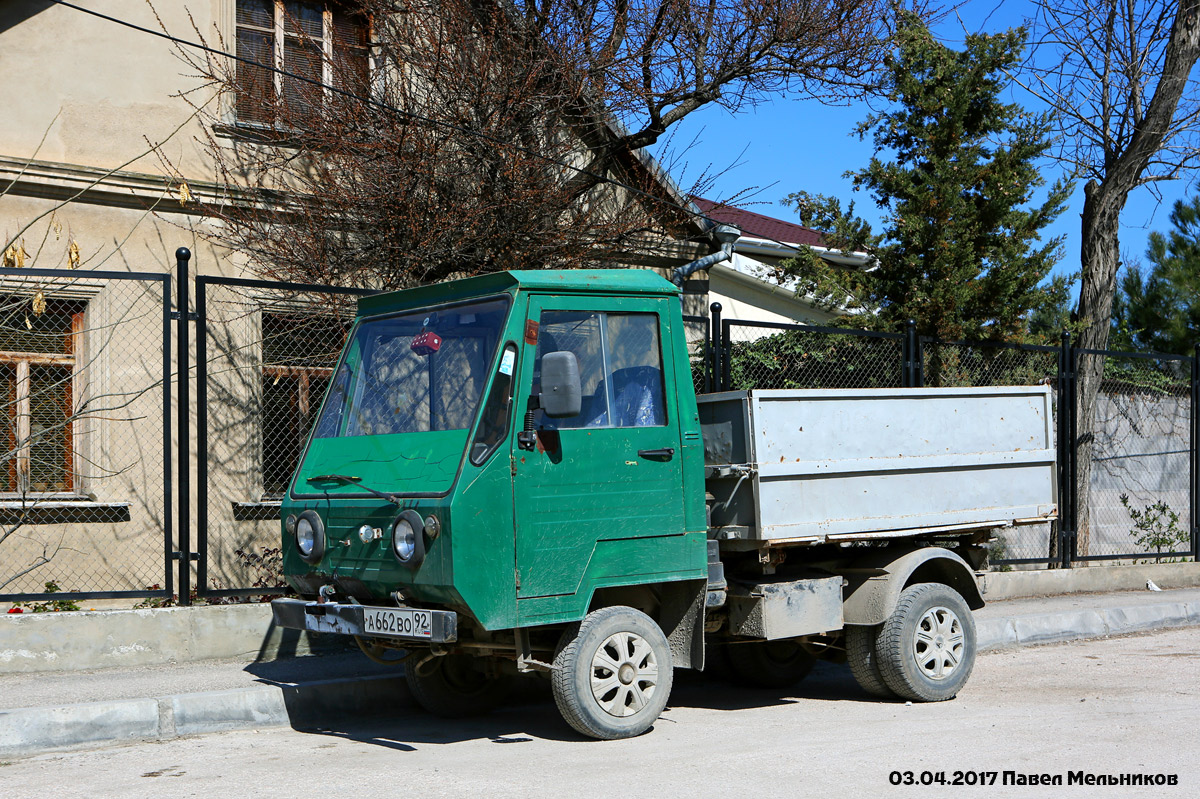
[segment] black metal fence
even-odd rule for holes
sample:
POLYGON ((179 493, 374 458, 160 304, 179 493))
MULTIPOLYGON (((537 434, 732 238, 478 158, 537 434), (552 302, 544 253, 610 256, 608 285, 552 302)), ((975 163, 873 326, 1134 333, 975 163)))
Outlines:
POLYGON ((1024 565, 1065 566, 1078 563, 1132 560, 1160 561, 1200 556, 1197 511, 1198 489, 1197 410, 1200 405, 1200 357, 1087 350, 1075 347, 1065 332, 1058 346, 937 340, 917 335, 911 323, 902 334, 721 318, 720 304, 713 304, 709 356, 696 366, 704 372, 695 382, 718 391, 758 388, 788 389, 1053 385, 1060 517, 1053 523, 1000 531, 992 563, 1002 566, 1024 565), (1099 390, 1093 407, 1080 409, 1079 374, 1087 369, 1098 376, 1099 390), (1081 494, 1076 488, 1085 478, 1088 489, 1081 494))
POLYGON ((197 536, 196 591, 200 597, 223 597, 261 593, 277 588, 277 570, 270 565, 278 559, 280 504, 322 400, 355 313, 355 299, 373 292, 328 286, 206 276, 196 277, 196 399, 197 485, 195 525, 197 536))
MULTIPOLYGON (((278 522, 280 501, 347 333, 357 289, 190 275, 187 250, 179 252, 176 274, 0 268, 0 404, 0 602, 142 598, 152 603, 278 592, 278 522)), ((1073 347, 1068 336, 1057 347, 929 340, 916 335, 915 328, 889 333, 721 318, 719 306, 710 315, 683 318, 697 392, 750 388, 844 388, 1047 384, 1054 386, 1061 515, 1056 524, 1005 532, 996 563, 1064 566, 1095 561, 1197 557, 1197 408, 1200 403, 1200 361, 1196 357, 1091 351, 1073 347), (1088 426, 1077 421, 1078 374, 1098 372, 1100 389, 1088 426), (1085 470, 1089 490, 1080 498, 1072 488, 1085 470)))
POLYGON ((188 250, 177 252, 177 275, 0 268, 0 378, 4 385, 0 471, 0 601, 32 603, 34 611, 88 599, 140 599, 156 604, 280 592, 278 524, 280 502, 354 315, 354 299, 371 291, 190 274, 188 250))
POLYGON ((113 598, 169 598, 175 589, 172 566, 179 555, 175 546, 171 457, 172 384, 170 274, 12 268, 0 268, 0 376, 3 411, 0 424, 0 601, 113 598))

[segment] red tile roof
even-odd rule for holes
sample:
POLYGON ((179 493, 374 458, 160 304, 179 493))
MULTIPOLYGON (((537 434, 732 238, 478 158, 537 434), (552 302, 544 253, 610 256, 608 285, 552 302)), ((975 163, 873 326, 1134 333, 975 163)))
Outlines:
POLYGON ((707 216, 716 222, 738 225, 742 230, 744 235, 776 241, 787 244, 819 246, 825 246, 822 235, 817 231, 800 225, 746 210, 716 203, 705 199, 693 197, 692 201, 707 216))

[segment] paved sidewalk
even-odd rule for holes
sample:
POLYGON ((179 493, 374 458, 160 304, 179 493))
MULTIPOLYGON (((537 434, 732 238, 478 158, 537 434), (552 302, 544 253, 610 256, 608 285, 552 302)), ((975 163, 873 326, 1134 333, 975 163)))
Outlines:
MULTIPOLYGON (((333 716, 397 713, 413 705, 400 668, 378 665, 356 652, 253 663, 240 659, 70 672, 0 675, 0 758, 26 756, 52 750, 265 726, 314 724, 333 716)), ((1064 595, 993 602, 975 614, 980 651, 1138 632, 1174 626, 1200 625, 1200 588, 1170 590, 1064 595)))

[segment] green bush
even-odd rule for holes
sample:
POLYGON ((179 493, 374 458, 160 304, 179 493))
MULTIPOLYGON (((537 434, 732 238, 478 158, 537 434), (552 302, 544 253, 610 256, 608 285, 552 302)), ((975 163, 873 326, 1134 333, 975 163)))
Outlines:
POLYGON ((1190 533, 1179 526, 1179 517, 1165 501, 1160 500, 1140 510, 1132 507, 1127 494, 1121 494, 1120 500, 1133 522, 1133 529, 1129 532, 1135 539, 1137 545, 1147 550, 1153 549, 1155 553, 1155 562, 1160 562, 1162 551, 1172 552, 1179 546, 1187 547, 1190 543, 1190 533))

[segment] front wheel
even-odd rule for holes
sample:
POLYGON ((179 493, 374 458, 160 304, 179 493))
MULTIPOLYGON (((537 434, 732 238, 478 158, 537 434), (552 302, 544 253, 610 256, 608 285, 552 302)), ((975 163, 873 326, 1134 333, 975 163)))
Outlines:
POLYGON ((611 740, 636 736, 648 730, 666 706, 673 680, 671 652, 666 638, 656 623, 642 612, 628 607, 617 606, 597 610, 587 615, 580 624, 565 631, 554 662, 552 685, 555 702, 565 721, 579 733, 596 739, 611 740))
POLYGON ((901 593, 896 609, 882 625, 876 641, 879 670, 885 684, 899 697, 914 701, 941 701, 954 698, 966 682, 973 668, 976 652, 976 630, 970 610, 961 596, 948 586, 937 583, 923 583, 911 586, 901 593))

